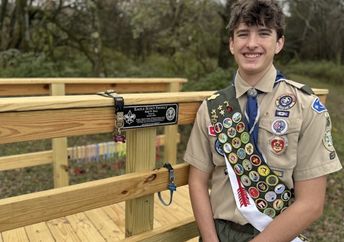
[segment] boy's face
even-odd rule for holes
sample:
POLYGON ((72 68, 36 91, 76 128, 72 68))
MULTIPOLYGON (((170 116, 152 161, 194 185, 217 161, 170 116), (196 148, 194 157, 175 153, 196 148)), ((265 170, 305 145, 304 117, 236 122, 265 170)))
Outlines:
POLYGON ((243 77, 248 76, 253 76, 255 75, 260 76, 272 65, 273 61, 274 55, 278 53, 282 50, 284 43, 284 37, 277 39, 276 30, 263 26, 248 26, 244 23, 240 23, 238 27, 234 30, 233 37, 230 38, 229 45, 230 50, 234 57, 239 67, 239 72, 243 77))

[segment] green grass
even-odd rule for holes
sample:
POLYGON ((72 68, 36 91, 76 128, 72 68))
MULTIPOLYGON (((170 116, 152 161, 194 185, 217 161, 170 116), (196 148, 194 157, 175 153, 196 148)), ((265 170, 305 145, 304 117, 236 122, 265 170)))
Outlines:
MULTIPOLYGON (((343 201, 344 195, 344 172, 342 170, 328 176, 328 183, 326 201, 324 213, 321 219, 312 225, 305 233, 312 241, 321 242, 337 242, 344 241, 344 205, 343 201)), ((332 131, 334 143, 337 153, 343 164, 344 150, 344 138, 343 140, 344 127, 343 123, 344 119, 344 86, 337 84, 332 84, 325 80, 317 80, 295 75, 289 75, 288 77, 293 80, 304 83, 312 87, 319 88, 325 88, 329 89, 329 95, 327 99, 326 106, 328 109, 331 116, 333 127, 332 131)))

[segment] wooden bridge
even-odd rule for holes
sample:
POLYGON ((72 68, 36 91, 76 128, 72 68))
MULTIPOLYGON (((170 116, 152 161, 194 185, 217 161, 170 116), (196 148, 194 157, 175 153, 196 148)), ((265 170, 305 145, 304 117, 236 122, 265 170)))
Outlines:
MULTIPOLYGON (((8 198, 0 200, 0 241, 147 241, 186 241, 197 237, 198 233, 191 210, 187 188, 188 171, 189 167, 185 164, 174 165, 177 189, 173 204, 169 207, 162 206, 154 193, 167 190, 168 174, 166 168, 156 169, 155 164, 155 151, 156 127, 147 127, 126 131, 127 141, 126 151, 127 155, 125 175, 74 185, 61 187, 45 191, 8 198)), ((0 144, 32 140, 56 138, 77 135, 112 132, 114 128, 113 100, 95 95, 79 95, 73 96, 10 97, 0 99, 0 144)), ((213 91, 207 92, 179 92, 144 94, 122 94, 126 105, 140 105, 177 103, 179 107, 178 125, 192 124, 197 110, 202 100, 211 95, 213 91)), ((327 90, 316 90, 317 94, 324 99, 327 94, 327 90)))

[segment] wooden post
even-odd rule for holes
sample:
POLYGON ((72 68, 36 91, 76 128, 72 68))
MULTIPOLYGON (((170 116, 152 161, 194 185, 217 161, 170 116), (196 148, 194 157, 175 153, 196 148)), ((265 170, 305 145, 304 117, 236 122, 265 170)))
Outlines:
MULTIPOLYGON (((54 183, 54 188, 66 186, 69 184, 68 167, 68 162, 67 143, 67 139, 68 138, 65 137, 61 138, 56 138, 52 139, 52 155, 53 163, 54 183)), ((50 93, 52 96, 63 95, 65 94, 65 86, 62 82, 58 84, 51 84, 50 89, 50 93)))
MULTIPOLYGON (((155 160, 156 152, 155 148, 156 128, 145 128, 143 129, 139 129, 126 131, 127 143, 126 153, 127 157, 126 164, 126 173, 151 170, 155 168, 155 160)), ((125 212, 125 233, 127 237, 143 232, 148 231, 153 229, 154 209, 154 194, 145 196, 135 199, 126 201, 125 212)))
MULTIPOLYGON (((162 162, 168 162, 172 164, 176 164, 177 158, 177 147, 178 147, 177 143, 178 125, 169 125, 164 128, 165 137, 164 154, 164 161, 162 162)), ((180 90, 180 83, 175 82, 171 82, 169 86, 168 92, 179 92, 180 90)))

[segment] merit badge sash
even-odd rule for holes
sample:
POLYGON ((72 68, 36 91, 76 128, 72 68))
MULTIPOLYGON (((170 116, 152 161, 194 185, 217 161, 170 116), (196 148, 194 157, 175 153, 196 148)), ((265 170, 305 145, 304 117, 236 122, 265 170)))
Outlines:
MULTIPOLYGON (((256 149, 253 140, 244 121, 238 101, 235 97, 235 87, 232 85, 227 88, 219 91, 207 99, 209 115, 217 138, 216 143, 216 150, 224 157, 230 182, 236 202, 237 207, 241 213, 257 230, 262 231, 273 219, 287 208, 292 197, 292 193, 288 188, 270 168, 265 161, 264 157, 256 149)), ((294 242, 309 241, 304 236, 300 235, 291 241, 294 242)))

